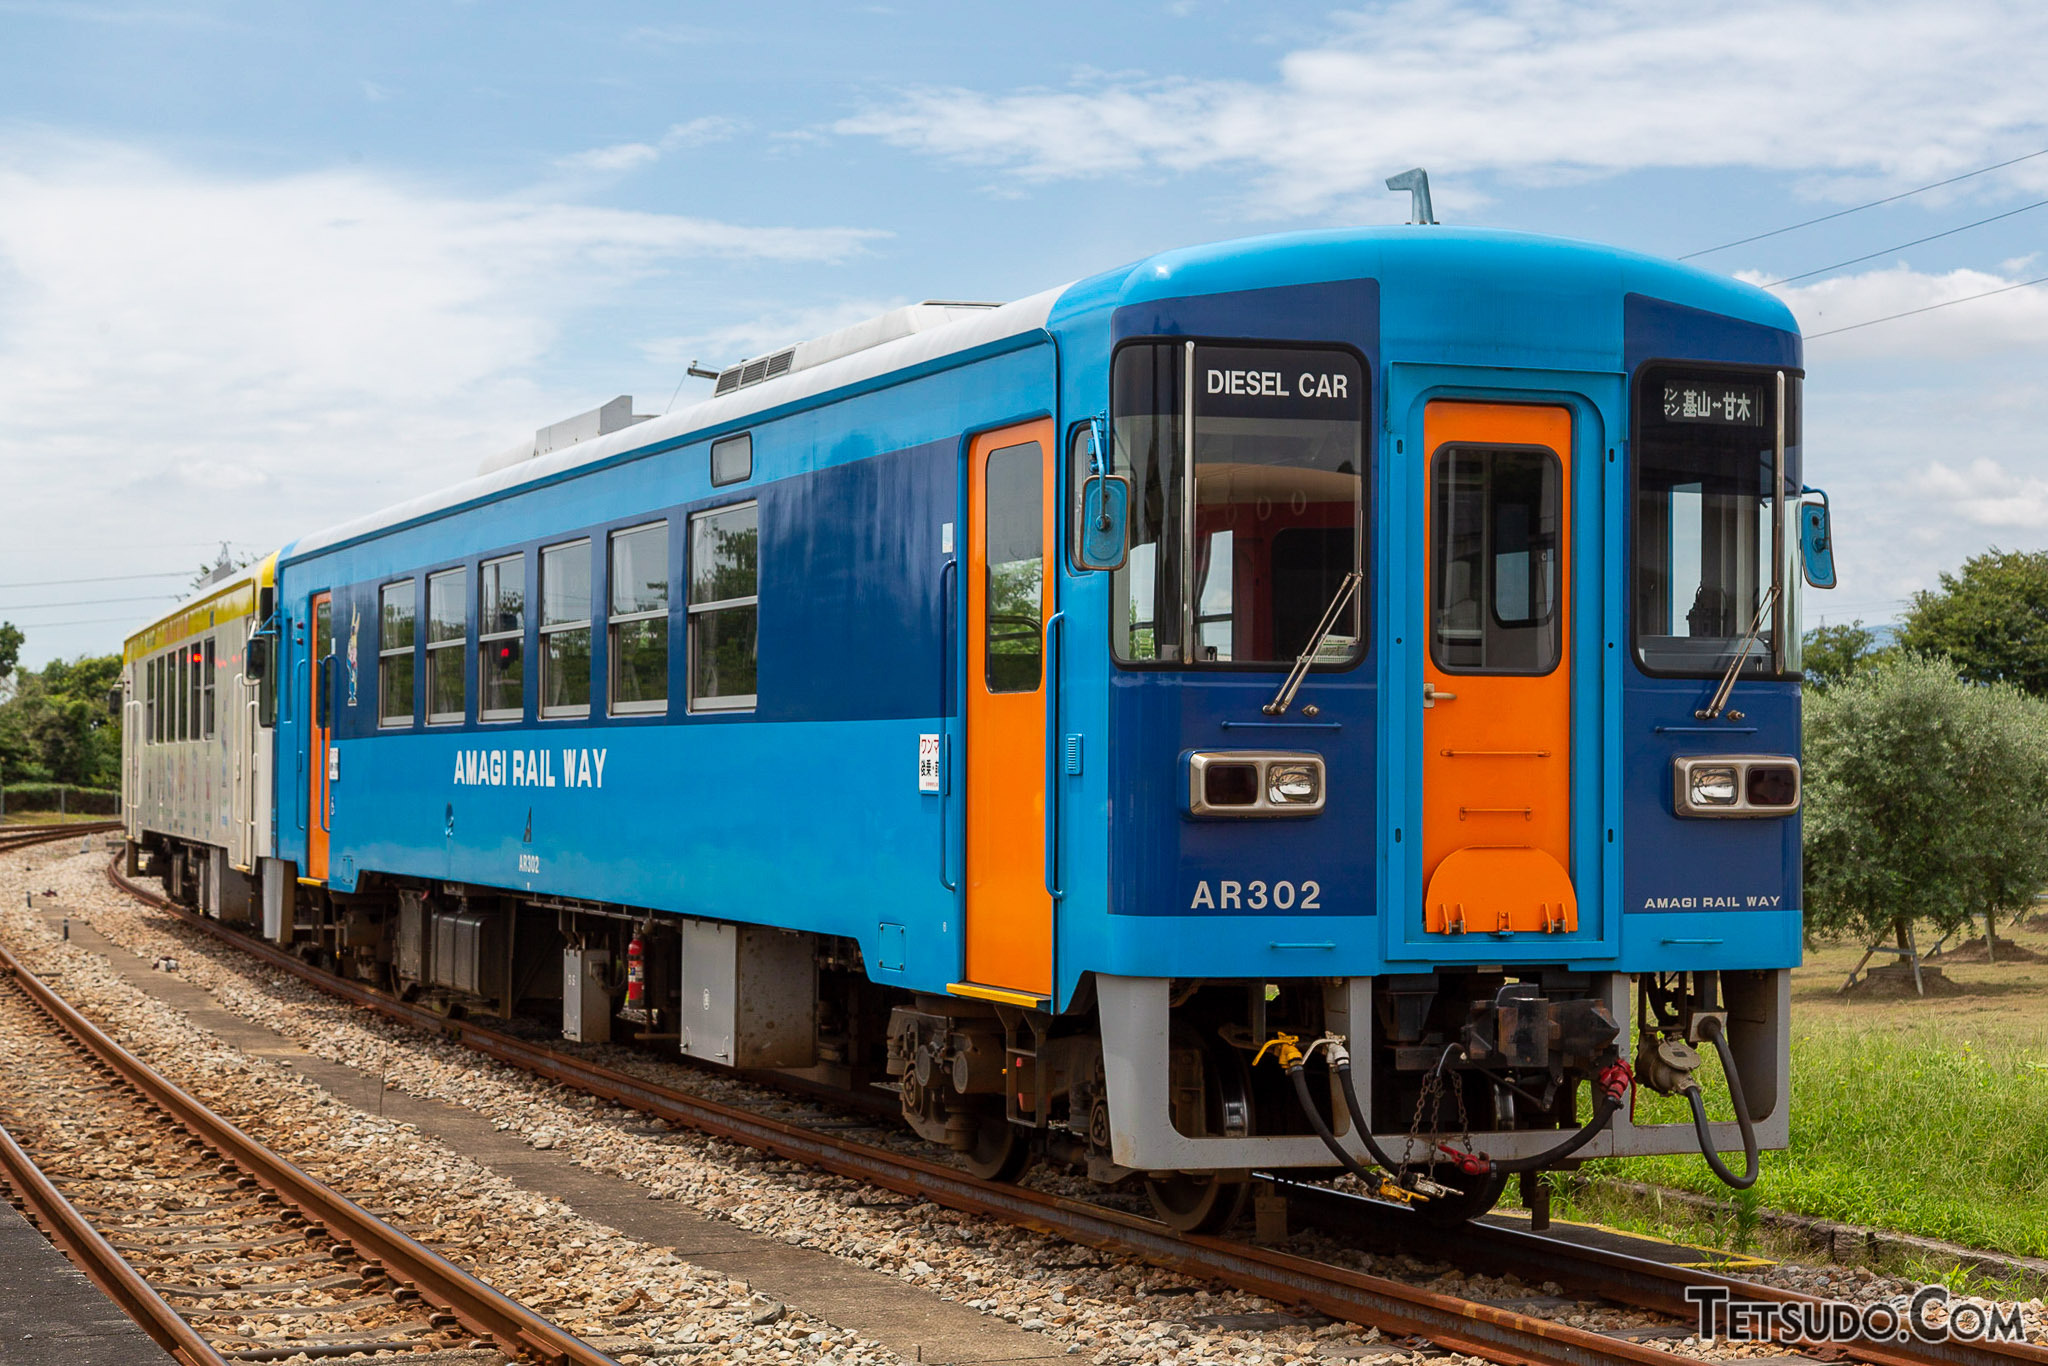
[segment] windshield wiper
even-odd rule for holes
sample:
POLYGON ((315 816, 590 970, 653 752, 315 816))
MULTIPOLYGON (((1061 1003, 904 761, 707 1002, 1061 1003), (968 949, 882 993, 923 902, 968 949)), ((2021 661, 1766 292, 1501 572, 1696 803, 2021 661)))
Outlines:
POLYGON ((1261 709, 1268 716, 1284 715, 1289 708, 1300 685, 1327 637, 1331 634, 1345 606, 1362 583, 1363 573, 1354 570, 1345 575, 1332 601, 1273 699, 1261 709))
POLYGON ((1738 644, 1728 667, 1708 706, 1695 712, 1696 720, 1711 720, 1719 716, 1728 699, 1741 668, 1748 656, 1749 646, 1759 633, 1763 622, 1778 594, 1778 585, 1774 584, 1764 594, 1755 617, 1738 644))

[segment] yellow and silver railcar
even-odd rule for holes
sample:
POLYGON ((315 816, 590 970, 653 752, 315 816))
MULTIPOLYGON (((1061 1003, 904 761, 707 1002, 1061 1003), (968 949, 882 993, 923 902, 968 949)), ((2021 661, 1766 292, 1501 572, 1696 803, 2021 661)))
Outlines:
POLYGON ((123 648, 124 822, 130 872, 146 869, 162 877, 173 896, 217 918, 243 923, 288 904, 289 868, 274 861, 272 730, 277 696, 265 638, 251 639, 274 608, 276 556, 272 556, 204 583, 194 595, 128 637, 123 648))

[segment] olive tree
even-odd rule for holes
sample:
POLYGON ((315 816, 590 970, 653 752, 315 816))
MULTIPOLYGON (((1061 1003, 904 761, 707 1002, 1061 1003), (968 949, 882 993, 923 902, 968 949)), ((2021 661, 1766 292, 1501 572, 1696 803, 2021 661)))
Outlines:
POLYGON ((1895 933, 1902 948, 1912 919, 1929 918, 1943 931, 1964 928, 1972 916, 1994 916, 2024 908, 2048 879, 2048 706, 2007 685, 1976 685, 1961 680, 1947 660, 1892 655, 1822 691, 1808 691, 1805 713, 1805 909, 1809 930, 1860 933, 1869 942, 1895 933))

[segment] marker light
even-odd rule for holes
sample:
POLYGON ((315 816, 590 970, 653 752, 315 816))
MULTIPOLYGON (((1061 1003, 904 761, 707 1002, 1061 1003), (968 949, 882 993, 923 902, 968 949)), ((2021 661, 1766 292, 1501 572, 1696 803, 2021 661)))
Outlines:
POLYGON ((1186 770, 1186 814, 1196 818, 1295 818, 1316 816, 1322 811, 1327 796, 1323 759, 1315 753, 1247 750, 1186 751, 1181 758, 1186 770))
POLYGON ((1680 817, 1754 818, 1781 817, 1796 812, 1801 804, 1801 772, 1798 760, 1785 756, 1763 755, 1716 756, 1674 758, 1673 809, 1680 817))

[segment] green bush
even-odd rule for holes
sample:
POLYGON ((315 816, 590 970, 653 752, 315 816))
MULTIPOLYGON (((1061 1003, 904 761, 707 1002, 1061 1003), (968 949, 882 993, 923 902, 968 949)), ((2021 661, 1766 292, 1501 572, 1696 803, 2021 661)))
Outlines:
POLYGON ((118 815, 120 807, 120 793, 113 789, 83 787, 58 783, 24 783, 8 785, 4 788, 4 810, 10 813, 34 811, 62 811, 75 814, 118 815))
POLYGON ((2048 879, 2048 706, 2007 685, 1978 686, 1959 680, 1950 662, 1898 654, 1807 696, 1805 714, 1805 908, 1808 931, 1854 932, 1871 941, 1923 916, 1945 931, 1964 927, 1972 916, 2005 914, 2026 907, 2048 879))

